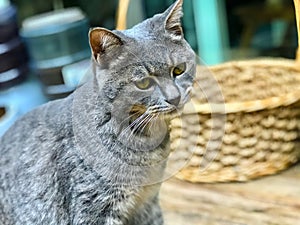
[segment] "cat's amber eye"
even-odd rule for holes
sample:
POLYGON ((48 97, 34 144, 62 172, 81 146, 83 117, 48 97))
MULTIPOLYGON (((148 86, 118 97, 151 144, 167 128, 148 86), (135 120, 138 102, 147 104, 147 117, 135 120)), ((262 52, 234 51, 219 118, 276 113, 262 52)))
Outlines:
POLYGON ((180 64, 175 67, 174 68, 172 72, 173 77, 176 77, 182 75, 186 70, 186 63, 182 63, 180 64))
POLYGON ((154 85, 154 80, 151 78, 148 77, 137 81, 135 81, 135 85, 140 89, 142 90, 146 90, 150 88, 154 85))

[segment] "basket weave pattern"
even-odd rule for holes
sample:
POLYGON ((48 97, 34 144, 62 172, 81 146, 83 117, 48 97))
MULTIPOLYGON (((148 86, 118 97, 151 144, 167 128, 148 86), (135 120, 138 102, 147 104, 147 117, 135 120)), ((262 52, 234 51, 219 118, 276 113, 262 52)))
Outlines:
MULTIPOLYGON (((299 139, 300 113, 300 72, 295 65, 294 61, 270 59, 271 60, 253 60, 227 63, 209 68, 221 87, 225 100, 226 121, 224 125, 225 131, 221 145, 215 148, 207 147, 208 141, 214 146, 212 133, 213 127, 212 114, 207 107, 201 107, 208 103, 201 90, 196 86, 192 97, 197 113, 184 112, 182 117, 173 120, 171 126, 171 147, 175 154, 170 157, 170 165, 178 163, 186 162, 186 166, 177 174, 178 178, 194 182, 210 182, 243 181, 278 172, 297 162, 300 158, 299 139), (195 123, 200 123, 199 129, 195 129, 195 123)), ((198 72, 196 81, 201 82, 205 79, 198 72)))

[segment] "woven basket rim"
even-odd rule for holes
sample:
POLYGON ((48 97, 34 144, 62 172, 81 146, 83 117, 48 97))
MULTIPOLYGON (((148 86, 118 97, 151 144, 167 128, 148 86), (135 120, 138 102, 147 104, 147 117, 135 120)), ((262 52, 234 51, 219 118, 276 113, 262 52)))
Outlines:
MULTIPOLYGON (((263 99, 247 101, 239 101, 226 103, 222 104, 214 103, 207 103, 201 104, 191 100, 191 104, 188 104, 184 110, 184 114, 192 114, 196 113, 209 114, 224 114, 242 112, 251 112, 277 108, 283 106, 288 106, 294 104, 300 100, 300 89, 286 94, 271 97, 263 99)), ((211 73, 215 73, 213 70, 221 69, 225 67, 236 66, 252 66, 259 67, 257 66, 266 67, 281 67, 289 69, 297 70, 300 77, 300 65, 294 60, 282 58, 255 58, 257 59, 242 60, 230 61, 220 64, 208 67, 211 73)))

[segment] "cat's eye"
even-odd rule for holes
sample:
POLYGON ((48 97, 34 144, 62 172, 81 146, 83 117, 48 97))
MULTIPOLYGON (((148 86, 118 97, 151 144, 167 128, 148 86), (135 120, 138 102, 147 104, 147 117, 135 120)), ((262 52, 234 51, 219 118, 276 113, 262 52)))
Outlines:
POLYGON ((172 72, 173 77, 177 77, 183 74, 186 70, 186 63, 182 63, 180 64, 175 67, 174 68, 172 72))
POLYGON ((142 90, 146 90, 150 88, 154 85, 154 80, 151 78, 148 77, 137 81, 135 81, 135 85, 140 89, 142 90))

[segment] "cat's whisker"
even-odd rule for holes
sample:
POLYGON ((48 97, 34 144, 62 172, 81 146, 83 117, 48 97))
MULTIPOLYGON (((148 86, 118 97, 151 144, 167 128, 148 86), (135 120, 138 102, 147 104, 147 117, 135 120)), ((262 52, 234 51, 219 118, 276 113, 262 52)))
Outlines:
POLYGON ((122 137, 123 134, 125 134, 125 136, 130 129, 130 134, 127 138, 129 141, 129 137, 130 138, 134 135, 135 129, 134 129, 139 122, 140 124, 140 121, 144 119, 144 117, 148 115, 147 113, 144 113, 135 120, 128 126, 124 129, 123 129, 119 135, 121 135, 118 137, 122 137))
POLYGON ((138 131, 139 131, 141 132, 140 128, 141 128, 145 125, 146 128, 149 118, 151 118, 151 114, 147 114, 146 117, 141 120, 137 125, 137 126, 134 127, 133 131, 134 133, 138 131))
MULTIPOLYGON (((132 128, 132 124, 128 124, 130 125, 128 126, 124 129, 120 131, 119 131, 117 135, 118 139, 122 138, 126 138, 127 131, 131 129, 132 128)), ((120 129, 122 129, 122 124, 123 124, 127 121, 134 117, 135 116, 139 114, 139 112, 135 112, 137 113, 132 114, 123 120, 121 123, 120 129)), ((110 148, 115 149, 118 144, 118 140, 116 140, 114 144, 114 145, 110 148)), ((127 139, 131 138, 131 131, 130 134, 128 138, 127 139)), ((138 119, 141 117, 138 117, 134 122, 138 119)))
MULTIPOLYGON (((136 112, 130 115, 126 118, 120 123, 120 130, 121 128, 122 129, 124 123, 129 122, 130 123, 130 119, 131 119, 135 116, 139 114, 141 112, 136 112)), ((124 130, 123 131, 121 130, 120 131, 118 132, 118 136, 122 134, 122 133, 124 130)), ((129 127, 127 126, 125 129, 126 129, 129 127)), ((130 126, 130 124, 128 125, 130 126)))
MULTIPOLYGON (((122 132, 127 131, 128 131, 129 128, 133 128, 131 127, 133 126, 143 117, 145 113, 143 114, 138 117, 137 117, 131 124, 129 120, 129 124, 125 129, 124 128, 122 132)), ((124 123, 127 119, 127 121, 134 117, 135 116, 141 113, 139 112, 137 112, 133 114, 128 117, 124 120, 123 121, 124 123)))
MULTIPOLYGON (((135 130, 132 130, 132 136, 135 135, 139 137, 141 137, 142 134, 144 129, 147 125, 147 119, 149 115, 144 119, 143 120, 142 122, 141 120, 141 124, 140 122, 136 128, 135 126, 135 130)), ((135 145, 137 144, 136 142, 135 145)))
POLYGON ((134 133, 132 130, 131 126, 128 126, 127 128, 122 131, 122 136, 123 134, 125 135, 120 137, 123 139, 124 138, 125 139, 129 141, 131 141, 129 140, 133 137, 134 133))
POLYGON ((149 130, 151 137, 153 133, 152 132, 152 128, 157 121, 157 120, 159 117, 160 113, 156 113, 158 114, 154 114, 153 120, 150 125, 149 130))
MULTIPOLYGON (((150 113, 148 118, 146 118, 146 122, 143 126, 139 133, 140 133, 141 136, 144 132, 144 131, 149 124, 150 124, 150 126, 152 125, 152 121, 155 116, 156 115, 151 114, 150 113)), ((149 128, 148 130, 150 131, 150 127, 149 128)))
POLYGON ((161 114, 171 113, 172 111, 176 110, 176 107, 170 106, 161 106, 163 107, 158 107, 154 109, 151 110, 151 113, 154 114, 160 113, 161 114))
POLYGON ((148 115, 145 113, 143 114, 131 123, 126 129, 130 129, 134 130, 134 128, 137 127, 135 126, 139 124, 141 120, 144 120, 144 117, 148 115))

